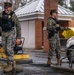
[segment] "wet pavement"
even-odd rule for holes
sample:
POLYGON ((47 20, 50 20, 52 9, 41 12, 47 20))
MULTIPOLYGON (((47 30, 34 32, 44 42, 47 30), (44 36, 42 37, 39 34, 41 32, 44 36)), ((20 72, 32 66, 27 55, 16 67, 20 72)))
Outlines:
MULTIPOLYGON (((53 74, 58 75, 64 75, 66 74, 59 73, 55 71, 48 67, 42 67, 44 66, 33 64, 35 65, 25 65, 27 66, 23 65, 25 66, 24 71, 24 75, 55 75, 53 74)), ((20 74, 19 73, 19 75, 20 75, 20 74)))
MULTIPOLYGON (((34 50, 36 51, 32 50, 28 50, 28 52, 26 49, 25 53, 29 53, 30 57, 30 60, 31 58, 33 62, 31 63, 21 64, 23 63, 17 65, 20 66, 23 68, 23 72, 10 74, 3 74, 4 75, 71 75, 71 74, 63 72, 61 72, 52 68, 51 68, 46 65, 47 63, 47 53, 44 53, 41 49, 41 51, 34 50)), ((56 59, 54 54, 54 56, 53 59, 52 59, 55 64, 56 59)), ((63 55, 64 57, 64 54, 63 55)), ((72 73, 72 75, 73 75, 73 74, 72 73)), ((2 75, 2 74, 1 74, 1 75, 2 75)))

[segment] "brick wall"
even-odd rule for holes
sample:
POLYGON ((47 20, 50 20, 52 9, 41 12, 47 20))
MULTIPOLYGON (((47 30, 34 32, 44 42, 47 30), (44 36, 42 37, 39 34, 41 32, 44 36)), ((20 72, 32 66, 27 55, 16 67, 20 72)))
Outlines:
POLYGON ((41 49, 42 47, 42 19, 36 19, 35 22, 35 48, 37 49, 41 49))
MULTIPOLYGON (((58 9, 58 0, 44 0, 44 24, 46 27, 47 23, 47 19, 50 15, 49 14, 50 10, 54 9, 58 9)), ((47 37, 47 33, 48 32, 44 31, 44 52, 47 52, 49 50, 49 46, 47 37)))

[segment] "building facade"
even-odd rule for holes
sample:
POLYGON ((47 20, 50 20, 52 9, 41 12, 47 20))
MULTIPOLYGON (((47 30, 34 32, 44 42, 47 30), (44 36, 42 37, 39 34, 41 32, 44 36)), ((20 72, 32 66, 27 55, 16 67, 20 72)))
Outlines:
MULTIPOLYGON (((22 37, 25 37, 25 41, 24 46, 25 48, 29 48, 32 49, 30 48, 34 49, 33 48, 37 49, 41 49, 44 48, 44 42, 45 44, 44 37, 47 35, 44 35, 44 30, 45 32, 46 26, 44 24, 44 0, 35 0, 37 1, 33 1, 29 3, 28 3, 22 7, 18 8, 15 12, 18 17, 21 24, 22 31, 21 34, 22 32, 22 37)), ((74 16, 73 14, 74 14, 73 12, 68 9, 65 8, 59 5, 58 6, 58 18, 60 21, 60 25, 63 26, 71 26, 71 20, 74 16)), ((61 34, 63 32, 60 32, 59 36, 60 34, 60 38, 64 38, 61 34)), ((45 50, 48 50, 46 48, 45 46, 45 50)))

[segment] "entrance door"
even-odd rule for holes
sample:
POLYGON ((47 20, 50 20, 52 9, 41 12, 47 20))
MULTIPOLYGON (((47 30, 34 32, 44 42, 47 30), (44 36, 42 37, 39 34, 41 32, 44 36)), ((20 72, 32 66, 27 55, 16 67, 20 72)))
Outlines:
POLYGON ((22 37, 26 38, 25 39, 24 46, 26 48, 35 48, 35 24, 34 20, 30 21, 27 21, 21 22, 21 29, 22 37))

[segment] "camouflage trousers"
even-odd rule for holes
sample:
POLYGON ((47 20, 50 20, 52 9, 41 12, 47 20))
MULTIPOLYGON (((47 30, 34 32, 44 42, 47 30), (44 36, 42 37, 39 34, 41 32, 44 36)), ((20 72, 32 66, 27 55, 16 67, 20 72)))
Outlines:
POLYGON ((59 59, 60 59, 60 51, 59 53, 60 49, 60 39, 58 33, 54 34, 54 37, 50 38, 49 41, 49 47, 50 49, 48 53, 48 59, 51 59, 55 52, 56 54, 56 58, 59 59))
POLYGON ((14 49, 13 51, 15 44, 15 30, 13 28, 13 30, 6 32, 2 32, 2 40, 4 51, 7 57, 7 61, 8 59, 7 63, 12 63, 14 59, 13 56, 14 58, 14 49))

